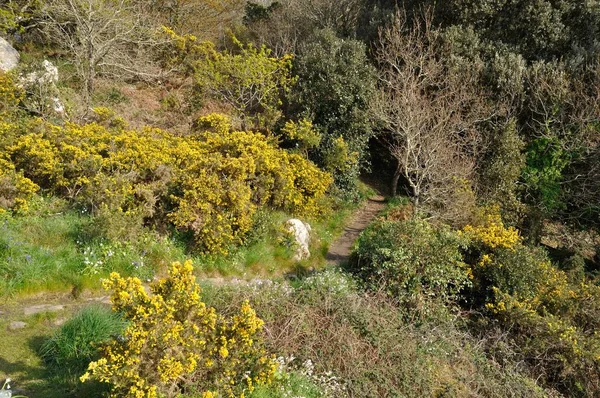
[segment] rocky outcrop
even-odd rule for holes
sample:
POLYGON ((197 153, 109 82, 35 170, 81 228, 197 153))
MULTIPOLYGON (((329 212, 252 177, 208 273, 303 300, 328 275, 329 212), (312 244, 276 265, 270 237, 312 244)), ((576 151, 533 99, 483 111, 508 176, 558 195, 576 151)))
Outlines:
POLYGON ((13 69, 18 65, 20 57, 19 53, 4 39, 0 37, 0 70, 5 72, 9 71, 13 69))

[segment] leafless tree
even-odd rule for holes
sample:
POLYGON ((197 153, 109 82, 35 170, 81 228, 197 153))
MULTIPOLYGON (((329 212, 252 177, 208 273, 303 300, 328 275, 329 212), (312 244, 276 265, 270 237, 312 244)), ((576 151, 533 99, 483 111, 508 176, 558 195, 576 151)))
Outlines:
POLYGON ((145 8, 152 14, 152 18, 159 23, 173 29, 178 33, 183 34, 192 34, 204 40, 212 40, 220 37, 231 27, 232 23, 241 21, 246 0, 144 0, 145 8))
POLYGON ((476 83, 477 73, 449 57, 431 27, 427 16, 419 23, 408 29, 404 14, 398 13, 393 24, 381 32, 376 58, 380 68, 380 87, 377 99, 373 105, 373 114, 381 128, 380 138, 397 164, 392 183, 392 192, 397 193, 399 178, 403 178, 409 186, 416 206, 425 202, 442 202, 451 200, 460 190, 469 191, 474 180, 475 162, 480 139, 476 124, 487 116, 488 109, 476 83))
MULTIPOLYGON (((274 8, 271 17, 267 20, 257 21, 251 24, 251 31, 258 36, 258 41, 272 49, 277 56, 281 56, 287 53, 296 53, 299 43, 305 40, 315 30, 328 28, 343 36, 351 36, 357 29, 362 10, 365 5, 365 0, 280 0, 274 8)), ((273 3, 269 1, 262 4, 266 5, 273 3)))
POLYGON ((82 81, 85 105, 89 106, 98 74, 119 78, 134 78, 150 79, 160 76, 161 71, 154 62, 152 51, 167 40, 166 36, 159 36, 157 27, 151 22, 143 11, 143 3, 132 0, 49 0, 42 4, 42 20, 43 30, 49 39, 70 53, 78 78, 82 81))

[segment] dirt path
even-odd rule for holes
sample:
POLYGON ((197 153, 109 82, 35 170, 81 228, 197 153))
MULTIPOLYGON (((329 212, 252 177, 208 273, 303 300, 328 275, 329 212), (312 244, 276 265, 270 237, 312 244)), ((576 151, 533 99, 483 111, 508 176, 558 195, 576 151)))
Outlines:
POLYGON ((385 207, 385 197, 380 193, 378 193, 372 197, 358 210, 344 230, 343 234, 336 240, 332 243, 326 256, 327 262, 331 264, 339 264, 347 262, 351 253, 353 244, 360 234, 385 207))

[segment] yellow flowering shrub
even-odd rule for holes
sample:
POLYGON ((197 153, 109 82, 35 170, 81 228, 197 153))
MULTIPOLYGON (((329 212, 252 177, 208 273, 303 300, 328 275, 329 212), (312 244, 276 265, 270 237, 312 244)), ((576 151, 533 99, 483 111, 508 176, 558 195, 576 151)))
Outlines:
MULTIPOLYGON (((199 89, 203 95, 208 95, 230 106, 242 121, 242 128, 270 130, 281 116, 280 104, 282 94, 287 93, 296 81, 291 72, 293 55, 285 55, 281 57, 273 57, 270 50, 264 46, 256 47, 251 44, 245 45, 232 36, 232 42, 238 46, 237 52, 218 51, 213 43, 205 42, 193 45, 192 37, 179 41, 180 46, 186 43, 194 47, 196 61, 193 65, 195 72, 195 79, 199 89)), ((182 49, 187 55, 191 52, 182 49)))
POLYGON ((516 228, 505 226, 497 209, 493 209, 484 214, 482 222, 476 226, 468 225, 463 228, 463 232, 471 239, 480 243, 489 249, 504 248, 509 249, 520 243, 521 239, 519 232, 516 228))
MULTIPOLYGON (((149 222, 171 222, 175 227, 192 232, 199 250, 206 252, 226 252, 230 245, 240 243, 251 227, 253 214, 259 206, 270 206, 301 215, 318 213, 320 202, 331 182, 331 177, 303 157, 278 148, 275 142, 258 133, 233 131, 227 118, 219 115, 209 115, 198 120, 195 134, 180 138, 158 129, 126 130, 119 125, 112 128, 94 123, 85 125, 68 123, 64 126, 57 126, 37 121, 17 135, 3 150, 6 160, 10 159, 15 169, 44 189, 67 198, 87 208, 94 214, 112 212, 115 218, 125 217, 138 223, 149 222)), ((97 113, 110 118, 112 114, 107 109, 96 109, 97 113)))
POLYGON ((237 314, 229 318, 218 315, 214 308, 208 307, 201 301, 201 289, 195 281, 191 260, 170 265, 168 277, 151 285, 148 292, 138 278, 123 278, 114 272, 104 283, 105 288, 112 291, 111 296, 114 311, 120 312, 129 324, 123 335, 102 347, 100 359, 89 364, 88 371, 81 377, 82 381, 93 379, 111 384, 113 394, 128 397, 176 397, 183 393, 199 393, 203 397, 243 397, 246 392, 252 392, 257 385, 270 384, 277 369, 274 358, 267 355, 262 346, 260 335, 263 324, 246 300, 237 314))
POLYGON ((25 94, 23 90, 17 87, 13 75, 0 71, 0 115, 4 116, 10 112, 14 111, 23 99, 25 94))
POLYGON ((13 210, 20 213, 26 212, 28 208, 28 201, 32 195, 36 193, 39 188, 38 186, 19 172, 15 171, 14 165, 0 157, 0 213, 4 212, 8 210, 13 210))
POLYGON ((560 384, 566 393, 578 395, 583 391, 588 391, 594 396, 600 393, 600 337, 596 332, 600 326, 600 287, 584 279, 576 282, 570 281, 567 273, 554 266, 543 249, 527 246, 522 242, 516 229, 505 227, 499 217, 488 214, 481 225, 464 227, 463 234, 472 241, 466 255, 470 264, 468 275, 474 281, 470 299, 475 303, 482 303, 488 314, 495 318, 500 326, 505 329, 512 346, 523 356, 523 360, 541 369, 535 373, 544 375, 541 381, 554 385, 560 384))
POLYGON ((357 152, 350 150, 350 147, 341 135, 334 139, 330 140, 329 144, 325 149, 323 155, 323 161, 325 169, 331 172, 345 173, 358 165, 360 154, 357 152))
POLYGON ((321 133, 315 129, 311 121, 307 119, 302 119, 298 122, 290 121, 286 122, 281 132, 284 138, 295 143, 298 150, 302 152, 306 157, 309 150, 318 147, 321 142, 321 133))

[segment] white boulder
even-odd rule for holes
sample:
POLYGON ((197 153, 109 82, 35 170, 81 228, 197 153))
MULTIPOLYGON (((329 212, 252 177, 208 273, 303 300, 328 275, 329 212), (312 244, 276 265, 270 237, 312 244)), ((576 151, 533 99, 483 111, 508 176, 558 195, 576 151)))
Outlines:
POLYGON ((11 70, 15 68, 19 63, 20 55, 6 40, 0 37, 0 70, 6 72, 11 70))
POLYGON ((54 87, 59 80, 58 69, 53 63, 45 59, 42 63, 41 68, 28 74, 21 79, 24 85, 30 85, 45 86, 54 87))
POLYGON ((295 240, 296 248, 296 252, 293 258, 296 261, 300 261, 306 259, 310 257, 310 253, 309 249, 311 228, 309 224, 305 223, 300 220, 296 219, 291 219, 286 222, 287 230, 292 234, 295 240))

